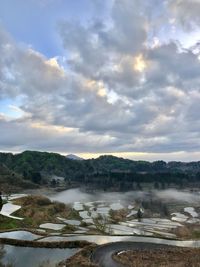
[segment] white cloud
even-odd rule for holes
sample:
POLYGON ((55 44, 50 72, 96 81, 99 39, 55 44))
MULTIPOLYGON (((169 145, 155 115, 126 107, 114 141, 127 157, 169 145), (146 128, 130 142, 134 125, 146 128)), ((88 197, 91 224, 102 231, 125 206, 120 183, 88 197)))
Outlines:
POLYGON ((200 19, 199 13, 200 11, 200 1, 198 0, 168 0, 168 4, 170 13, 173 17, 173 22, 174 24, 178 23, 182 25, 183 26, 185 30, 189 31, 193 28, 195 27, 199 27, 200 19))
MULTIPOLYGON (((190 153, 197 153, 200 149, 199 142, 200 134, 200 120, 198 115, 200 96, 199 86, 200 82, 200 63, 198 55, 189 50, 183 49, 177 41, 162 42, 162 38, 155 38, 152 27, 156 11, 152 12, 153 16, 149 20, 150 14, 146 9, 146 2, 131 0, 119 1, 115 0, 111 8, 109 22, 102 23, 95 19, 83 25, 79 22, 69 21, 62 22, 59 26, 59 31, 66 54, 61 56, 66 59, 66 68, 60 66, 58 58, 48 58, 32 49, 21 47, 1 28, 0 33, 0 93, 1 100, 23 96, 23 100, 17 108, 21 113, 20 118, 8 120, 2 116, 0 122, 0 131, 1 137, 0 148, 11 150, 22 149, 35 149, 56 151, 91 152, 110 152, 179 153, 183 151, 190 153)), ((175 2, 169 2, 167 7, 175 18, 171 23, 175 23, 179 18, 179 13, 174 11, 175 2)), ((159 24, 156 16, 157 29, 159 24)))

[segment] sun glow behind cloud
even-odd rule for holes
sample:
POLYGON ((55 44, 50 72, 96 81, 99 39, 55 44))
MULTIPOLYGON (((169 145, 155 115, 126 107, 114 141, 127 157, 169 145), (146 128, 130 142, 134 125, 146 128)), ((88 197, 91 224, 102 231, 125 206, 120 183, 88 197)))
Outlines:
POLYGON ((134 60, 133 67, 135 71, 142 72, 147 68, 147 64, 145 60, 143 55, 141 54, 140 54, 134 58, 134 60))
POLYGON ((176 160, 184 161, 188 162, 188 156, 190 157, 190 161, 195 160, 200 157, 200 152, 194 152, 188 153, 184 151, 179 151, 181 152, 167 153, 151 153, 131 152, 122 152, 114 153, 116 152, 104 153, 77 153, 77 155, 85 159, 97 158, 103 155, 112 155, 118 157, 126 158, 134 160, 141 160, 154 161, 162 159, 162 160, 169 161, 178 161, 176 160))
POLYGON ((51 58, 47 60, 46 59, 46 64, 54 68, 59 71, 62 76, 66 75, 65 74, 64 68, 60 66, 56 57, 52 58, 51 58))
POLYGON ((54 133, 60 133, 62 134, 74 132, 74 134, 77 130, 76 129, 62 126, 57 126, 53 125, 45 124, 41 122, 33 122, 32 124, 31 122, 31 127, 33 127, 33 129, 38 129, 48 131, 54 133))

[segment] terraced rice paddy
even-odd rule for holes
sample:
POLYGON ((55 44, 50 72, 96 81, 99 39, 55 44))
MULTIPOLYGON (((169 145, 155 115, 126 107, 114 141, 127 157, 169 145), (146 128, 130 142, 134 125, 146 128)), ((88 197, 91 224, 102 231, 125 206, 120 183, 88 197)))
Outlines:
MULTIPOLYGON (((82 234, 94 234, 121 235, 128 236, 134 235, 176 238, 175 229, 189 224, 200 225, 200 215, 198 206, 194 203, 185 203, 185 207, 183 203, 171 206, 171 213, 163 219, 161 213, 159 216, 159 209, 157 213, 152 212, 149 217, 149 212, 144 209, 144 213, 142 214, 142 218, 138 218, 138 211, 142 208, 141 203, 129 196, 128 200, 125 201, 122 195, 118 195, 117 200, 106 195, 102 201, 102 197, 93 201, 94 197, 88 201, 87 200, 86 194, 84 194, 84 200, 68 203, 75 212, 76 216, 68 218, 57 217, 57 218, 52 218, 52 221, 45 222, 39 225, 39 228, 34 230, 46 232, 50 235, 57 234, 62 234, 62 230, 68 226, 68 233, 77 235, 82 234), (56 219, 58 223, 54 223, 56 219), (193 204, 194 206, 188 204, 193 204)), ((21 208, 21 206, 13 204, 13 201, 19 197, 23 197, 24 195, 13 195, 9 197, 7 204, 6 202, 0 214, 17 220, 22 220, 24 219, 11 215, 21 208)), ((67 198, 68 190, 66 192, 66 200, 67 198)))

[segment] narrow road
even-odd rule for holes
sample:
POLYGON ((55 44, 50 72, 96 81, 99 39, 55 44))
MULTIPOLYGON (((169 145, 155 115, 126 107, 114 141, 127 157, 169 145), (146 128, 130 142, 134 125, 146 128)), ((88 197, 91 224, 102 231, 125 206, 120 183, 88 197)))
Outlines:
POLYGON ((130 250, 139 249, 143 250, 150 249, 154 249, 170 247, 168 245, 154 244, 150 243, 130 242, 115 242, 117 243, 112 243, 100 246, 95 250, 92 256, 91 260, 95 263, 99 265, 101 267, 124 267, 124 265, 122 265, 116 262, 112 259, 112 255, 117 252, 125 250, 130 250))

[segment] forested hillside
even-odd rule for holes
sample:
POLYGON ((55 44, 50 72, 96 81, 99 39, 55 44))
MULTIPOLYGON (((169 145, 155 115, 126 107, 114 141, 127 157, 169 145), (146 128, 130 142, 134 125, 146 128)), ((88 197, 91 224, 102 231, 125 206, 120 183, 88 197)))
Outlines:
MULTIPOLYGON (((163 161, 150 162, 144 161, 136 161, 110 156, 102 156, 96 159, 82 160, 71 160, 59 154, 33 151, 26 151, 20 154, 0 153, 0 164, 5 167, 0 168, 0 174, 2 178, 2 168, 10 173, 8 177, 16 176, 17 180, 29 182, 36 184, 48 183, 47 177, 52 177, 52 175, 63 177, 67 183, 71 183, 75 182, 79 184, 90 185, 97 185, 103 188, 116 186, 123 191, 135 187, 140 187, 140 183, 154 183, 156 187, 165 187, 167 184, 174 183, 182 186, 189 183, 198 184, 200 180, 200 162, 183 163, 181 162, 171 162, 167 163, 163 161)), ((6 180, 9 184, 9 179, 6 180)))
POLYGON ((25 180, 23 176, 9 169, 3 164, 0 163, 0 189, 7 193, 15 191, 19 188, 30 189, 37 188, 38 185, 37 185, 30 180, 25 180))

